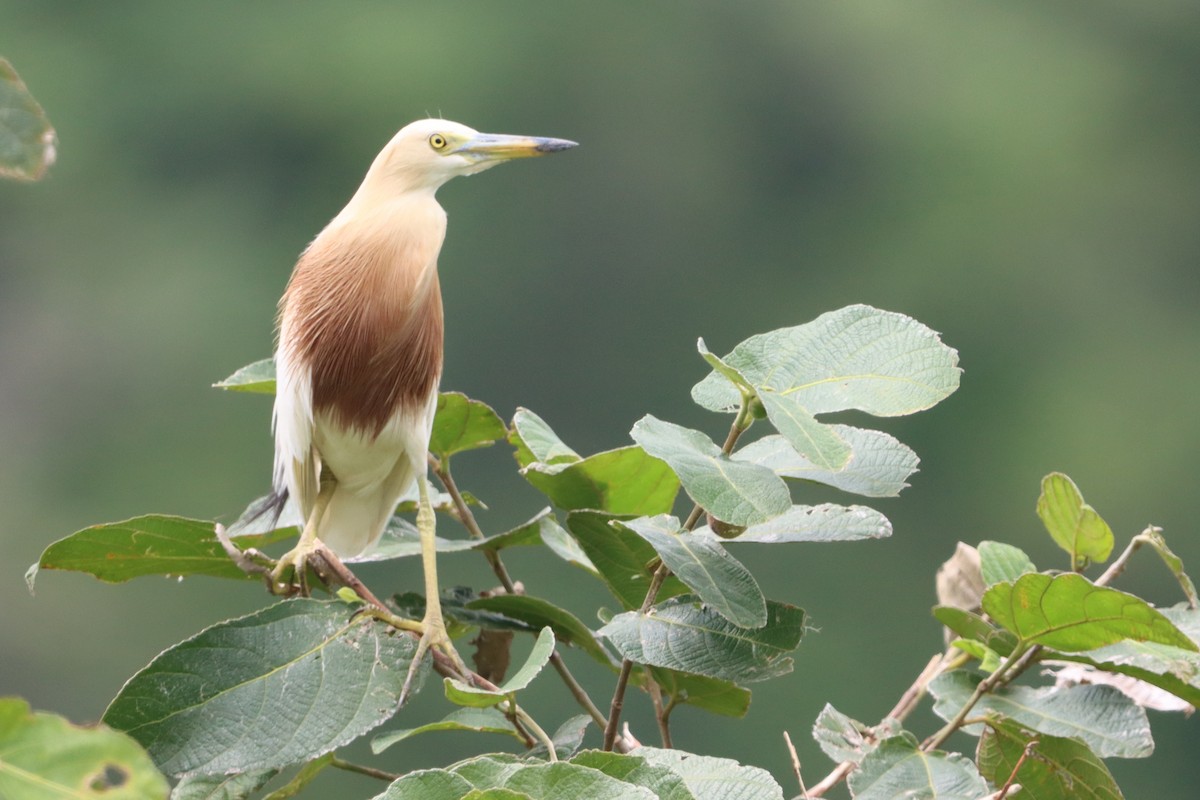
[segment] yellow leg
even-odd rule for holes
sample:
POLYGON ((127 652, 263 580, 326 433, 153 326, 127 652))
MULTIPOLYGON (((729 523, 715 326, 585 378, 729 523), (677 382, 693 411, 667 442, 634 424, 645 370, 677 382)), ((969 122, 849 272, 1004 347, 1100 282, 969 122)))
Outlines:
POLYGON ((419 498, 417 514, 417 526, 420 538, 425 587, 426 609, 421 625, 422 634, 401 694, 402 702, 408 695, 411 683, 425 654, 431 646, 445 653, 454 663, 460 674, 467 675, 467 669, 455 649, 446 630, 441 608, 436 562, 435 515, 428 493, 427 482, 423 473, 417 477, 419 488, 419 498))
POLYGON ((334 480, 326 480, 322 483, 312 511, 306 523, 296 547, 281 557, 272 571, 270 577, 272 593, 280 594, 297 594, 308 595, 306 570, 308 560, 317 545, 317 525, 329 502, 336 485, 334 480))

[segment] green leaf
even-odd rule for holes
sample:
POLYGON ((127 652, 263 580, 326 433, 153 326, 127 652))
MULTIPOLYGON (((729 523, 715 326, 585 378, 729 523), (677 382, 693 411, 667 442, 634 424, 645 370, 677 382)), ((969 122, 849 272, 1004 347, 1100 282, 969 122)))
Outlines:
POLYGON ((1151 526, 1134 538, 1135 542, 1151 546, 1155 550, 1179 583, 1191 607, 1195 609, 1200 603, 1196 588, 1189 576, 1185 573, 1182 561, 1167 545, 1160 528, 1151 526))
POLYGON ((673 749, 669 750, 650 747, 640 747, 632 754, 645 759, 652 766, 666 767, 683 779, 687 788, 697 800, 783 800, 783 790, 767 771, 757 767, 742 765, 731 759, 697 755, 673 749))
POLYGON ((414 728, 392 731, 375 736, 371 741, 370 746, 373 753, 378 754, 395 744, 420 734, 436 731, 463 731, 509 735, 520 740, 521 736, 505 715, 493 707, 478 708, 465 707, 457 709, 441 720, 414 728))
POLYGON ((680 597, 657 605, 647 614, 629 612, 617 615, 599 631, 623 656, 634 662, 742 683, 764 680, 788 673, 792 668, 792 659, 786 655, 797 647, 804 632, 804 611, 796 607, 771 601, 767 604, 767 624, 759 629, 747 629, 736 626, 692 597, 680 597))
POLYGON ((610 513, 648 515, 664 513, 672 508, 679 488, 679 480, 667 464, 647 454, 641 447, 629 446, 596 454, 566 466, 531 463, 521 471, 530 484, 548 497, 556 506, 565 510, 586 509, 602 510, 610 513))
POLYGON ((1021 794, 1039 800, 1121 800, 1122 794, 1103 762, 1083 742, 1036 733, 1012 722, 991 723, 981 736, 977 752, 977 762, 982 775, 996 785, 1003 785, 1015 771, 1015 779, 1022 787, 1021 794), (1038 741, 1031 755, 1016 769, 1026 746, 1034 739, 1038 741))
POLYGON ((790 493, 783 481, 770 470, 753 464, 731 460, 703 433, 675 425, 647 415, 636 423, 631 432, 632 438, 650 454, 667 462, 677 475, 691 498, 720 520, 735 525, 750 525, 765 521, 786 511, 791 507, 790 493))
POLYGON ((499 687, 498 693, 486 690, 453 678, 444 678, 446 698, 459 705, 474 707, 484 707, 496 705, 527 686, 542 670, 554 652, 555 638, 552 630, 548 627, 542 629, 524 665, 499 687))
POLYGON ((940 751, 922 752, 911 735, 904 734, 885 740, 863 758, 859 768, 851 773, 847 784, 855 800, 894 800, 911 797, 937 798, 941 800, 980 800, 990 793, 987 784, 970 760, 957 753, 950 754, 940 751))
POLYGON ((506 789, 496 789, 494 788, 485 790, 475 789, 463 796, 462 800, 535 800, 531 796, 523 792, 506 789))
MULTIPOLYGON (((559 726, 551 737, 557 759, 568 759, 580 749, 587 730, 592 721, 591 717, 586 714, 580 714, 569 718, 559 726)), ((529 750, 527 756, 531 758, 547 758, 548 747, 540 743, 535 747, 529 750)))
POLYGON ((981 616, 965 610, 949 606, 935 606, 932 612, 934 617, 953 632, 966 639, 978 642, 1004 656, 1010 655, 1015 648, 1017 641, 1015 636, 1007 631, 999 630, 981 616))
POLYGON ((539 531, 542 542, 556 555, 568 563, 578 566, 595 576, 599 578, 600 573, 577 541, 561 527, 553 517, 549 516, 539 521, 539 531))
POLYGON ((8 60, 0 58, 0 177, 28 180, 39 180, 54 162, 56 155, 57 137, 42 108, 30 93, 8 60))
POLYGON ((850 446, 831 427, 818 422, 812 414, 788 395, 766 390, 759 392, 759 398, 771 423, 799 454, 822 470, 833 472, 839 471, 845 467, 851 456, 850 446))
POLYGON ((1010 545, 993 541, 982 541, 978 548, 982 576, 986 585, 991 586, 997 583, 1015 581, 1024 574, 1036 572, 1036 567, 1027 555, 1020 549, 1010 545))
MULTIPOLYGON (((67 570, 88 573, 105 582, 118 583, 144 576, 185 576, 198 575, 234 579, 257 578, 244 572, 229 558, 216 537, 213 523, 166 515, 147 515, 124 521, 91 526, 51 544, 25 575, 31 591, 39 569, 67 570)), ((253 534, 231 537, 241 549, 258 548, 295 536, 294 529, 281 529, 265 534, 253 534)))
POLYGON ((744 717, 750 706, 751 692, 733 682, 656 667, 647 667, 669 706, 685 704, 719 715, 737 718, 744 717))
POLYGON ((670 511, 678 492, 679 480, 668 466, 639 447, 630 446, 607 451, 583 458, 566 446, 541 418, 526 409, 519 409, 513 420, 509 441, 514 445, 522 474, 530 484, 547 496, 557 506, 565 510, 589 509, 618 514, 651 515, 670 511))
POLYGON ((371 800, 463 800, 472 794, 472 784, 464 778, 446 770, 432 769, 411 772, 392 783, 385 792, 376 796, 371 800))
POLYGON ((563 467, 582 460, 581 456, 565 444, 542 418, 527 409, 518 408, 513 416, 509 441, 516 449, 515 455, 520 467, 524 468, 533 463, 563 467))
POLYGON ((279 772, 273 769, 226 775, 194 775, 183 778, 175 787, 171 793, 170 800, 246 800, 270 781, 279 772))
POLYGON ((889 718, 879 726, 871 727, 857 721, 838 711, 831 704, 826 704, 814 723, 813 737, 826 755, 835 762, 840 763, 848 761, 858 764, 878 747, 879 742, 900 734, 902 729, 896 720, 889 718))
MULTIPOLYGON (((1135 678, 1164 690, 1195 706, 1200 706, 1200 654, 1175 647, 1151 642, 1124 641, 1115 644, 1078 654, 1058 654, 1059 659, 1091 665, 1103 670, 1135 678)), ((1188 609, 1163 609, 1163 614, 1194 641, 1200 637, 1200 611, 1188 609)))
POLYGON ((667 767, 652 765, 645 759, 637 756, 594 750, 588 750, 579 753, 570 759, 572 763, 592 768, 624 782, 649 789, 660 800, 695 800, 693 795, 682 778, 667 767))
POLYGON ((32 711, 23 699, 8 697, 0 699, 0 797, 27 800, 57 800, 64 797, 79 800, 146 800, 167 796, 168 785, 145 751, 128 736, 103 726, 79 727, 56 715, 32 711))
MULTIPOLYGON (((810 323, 754 336, 740 343, 723 361, 761 393, 765 389, 789 396, 812 416, 855 408, 881 417, 908 414, 934 406, 958 387, 960 372, 955 351, 942 343, 936 333, 909 317, 859 304, 824 314, 810 323)), ((734 411, 740 407, 741 393, 725 378, 713 372, 692 389, 693 400, 713 411, 734 411)))
POLYGON ((896 497, 907 485, 907 480, 917 469, 919 458, 910 448, 884 432, 834 424, 827 427, 852 449, 850 458, 840 470, 831 470, 818 466, 802 455, 782 435, 768 435, 749 444, 732 453, 732 458, 766 467, 782 477, 809 481, 831 486, 847 492, 870 497, 896 497))
POLYGON ((983 610, 1003 627, 1013 632, 1026 644, 1039 644, 1059 651, 1074 652, 1090 650, 1127 639, 1165 644, 1192 651, 1200 648, 1157 610, 1136 596, 1106 587, 1096 586, 1081 575, 1070 573, 1056 576, 1035 573, 1023 575, 1014 583, 999 583, 988 589, 983 598, 983 610))
MULTIPOLYGON (((1083 740, 1099 757, 1141 758, 1149 756, 1155 749, 1146 712, 1114 687, 1100 685, 1081 685, 1067 688, 1011 686, 995 689, 980 698, 971 712, 973 716, 999 715, 1040 733, 1083 740)), ((982 678, 959 669, 939 676, 929 684, 929 690, 936 700, 933 711, 949 722, 969 700, 982 678)), ((983 725, 964 726, 964 732, 977 736, 982 733, 983 725)))
POLYGON ((996 651, 977 641, 963 638, 957 638, 950 642, 951 646, 971 656, 980 662, 979 667, 982 671, 990 673, 999 668, 1002 662, 1002 658, 996 651))
POLYGON ((252 363, 242 367, 226 378, 213 384, 213 387, 232 391, 251 393, 276 394, 276 372, 273 358, 267 358, 252 363))
POLYGON ((748 569, 726 552, 719 539, 709 532, 684 532, 677 518, 660 515, 653 517, 644 517, 618 524, 640 536, 650 544, 670 570, 714 610, 735 625, 746 628, 760 628, 766 621, 766 603, 758 584, 748 569))
POLYGON ((1037 513, 1053 540, 1071 556, 1073 565, 1078 568, 1092 562, 1103 562, 1110 556, 1113 547, 1114 539, 1111 529, 1092 507, 1084 502, 1079 489, 1069 477, 1062 473, 1054 472, 1043 478, 1041 493, 1037 502, 1037 513))
POLYGON ((750 526, 743 532, 724 541, 734 543, 779 543, 853 541, 889 537, 892 532, 892 525, 882 514, 866 506, 842 506, 834 504, 822 504, 816 506, 794 505, 786 512, 765 522, 750 526))
POLYGON ((702 337, 697 340, 697 349, 702 358, 712 367, 715 372, 725 378, 736 387, 746 400, 757 396, 756 390, 742 374, 708 349, 702 337))
POLYGON ((277 768, 305 761, 352 741, 394 715, 416 644, 412 637, 399 633, 341 603, 306 599, 284 601, 239 619, 220 623, 165 651, 127 683, 105 713, 104 722, 142 742, 163 772, 174 775, 234 772, 277 768))
POLYGON ((503 422, 493 409, 483 402, 471 399, 459 392, 444 392, 439 395, 436 413, 428 450, 441 460, 460 452, 490 446, 497 441, 505 439, 508 432, 503 422))
POLYGON ((577 617, 565 610, 545 600, 527 595, 499 594, 469 601, 466 605, 468 609, 489 611, 523 622, 532 630, 538 631, 549 626, 558 642, 575 645, 606 666, 612 666, 612 658, 595 637, 592 631, 577 617))
MULTIPOLYGON (((474 758, 452 766, 451 773, 464 779, 471 787, 484 793, 475 796, 482 800, 509 796, 497 792, 504 789, 537 800, 626 800, 654 800, 655 796, 650 790, 638 787, 610 776, 599 770, 569 762, 529 764, 512 758, 494 755, 474 758)), ((421 795, 394 794, 390 791, 378 800, 407 800, 421 795)), ((472 795, 459 795, 464 798, 472 795)))
MULTIPOLYGON (((567 528, 596 569, 600 578, 627 610, 640 608, 651 582, 653 571, 649 566, 657 557, 653 548, 634 532, 609 524, 618 518, 612 515, 590 511, 574 511, 567 516, 567 528)), ((688 588, 676 577, 670 576, 664 581, 658 596, 664 599, 688 592, 688 588)))

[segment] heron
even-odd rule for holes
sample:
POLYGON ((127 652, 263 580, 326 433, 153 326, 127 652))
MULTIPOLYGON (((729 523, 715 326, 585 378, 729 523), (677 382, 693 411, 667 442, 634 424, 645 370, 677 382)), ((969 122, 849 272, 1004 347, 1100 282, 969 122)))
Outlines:
POLYGON ((438 259, 448 220, 435 195, 453 177, 475 174, 505 161, 554 153, 576 146, 575 142, 552 138, 481 133, 464 125, 439 118, 413 122, 398 131, 373 161, 356 193, 301 254, 279 304, 276 353, 277 391, 273 413, 275 448, 273 480, 278 507, 290 496, 298 505, 304 524, 297 545, 277 562, 269 577, 275 592, 305 591, 305 568, 321 543, 341 559, 358 555, 378 541, 403 494, 418 484, 417 519, 427 601, 413 668, 432 645, 448 653, 461 666, 447 633, 441 610, 436 567, 435 518, 427 486, 427 456, 443 365, 443 311, 438 274, 438 259))

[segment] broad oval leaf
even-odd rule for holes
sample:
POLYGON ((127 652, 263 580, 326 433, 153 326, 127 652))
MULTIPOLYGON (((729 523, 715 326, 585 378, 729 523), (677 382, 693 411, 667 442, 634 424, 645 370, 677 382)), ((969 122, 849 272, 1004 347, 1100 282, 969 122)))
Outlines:
POLYGON ((444 392, 439 395, 434 424, 428 450, 441 459, 460 452, 489 446, 507 437, 508 429, 493 409, 483 402, 471 399, 459 392, 444 392))
POLYGON ((339 602, 290 599, 247 616, 216 625, 167 650, 127 682, 104 715, 104 722, 142 742, 162 771, 174 775, 223 773, 277 768, 308 760, 352 741, 394 715, 416 644, 411 636, 397 632, 339 602))
POLYGON ((887 433, 837 424, 827 426, 852 450, 849 460, 840 469, 832 470, 818 466, 801 454, 782 435, 768 435, 749 444, 732 453, 731 458, 765 466, 784 478, 812 481, 866 497, 895 497, 908 486, 907 479, 917 470, 919 459, 913 450, 887 433))
POLYGON ((558 507, 565 510, 592 509, 618 514, 652 515, 669 511, 674 504, 680 482, 669 466, 660 459, 652 457, 640 446, 628 446, 595 454, 574 463, 549 466, 536 462, 525 467, 521 473, 531 485, 543 493, 558 507))
POLYGON ((900 735, 886 740, 864 757, 858 769, 851 773, 848 782, 851 793, 858 800, 899 800, 903 798, 927 797, 942 800, 980 800, 989 794, 988 786, 971 760, 959 754, 939 751, 923 752, 909 735, 900 735))
POLYGON ((689 496, 718 519, 731 524, 743 526, 765 521, 786 511, 791 507, 790 493, 784 481, 768 469, 750 463, 731 460, 704 433, 665 422, 648 414, 636 423, 631 432, 632 438, 650 454, 667 462, 678 476, 689 496))
POLYGON ((1072 557, 1072 564, 1079 568, 1090 562, 1103 562, 1110 556, 1114 542, 1113 533, 1107 524, 1090 505, 1085 503, 1076 484, 1065 474, 1054 472, 1043 478, 1041 492, 1037 502, 1037 513, 1053 540, 1072 557))
POLYGON ((560 761, 556 763, 538 764, 521 767, 508 776, 501 788, 521 793, 534 800, 578 800, 583 797, 592 800, 655 800, 656 796, 652 791, 610 776, 599 770, 573 763, 560 761))
POLYGON ((57 140, 56 135, 40 105, 30 93, 8 60, 0 58, 0 177, 14 178, 24 180, 39 180, 55 161, 57 140))
POLYGON ((464 778, 450 771, 437 769, 431 769, 410 772, 392 783, 385 792, 375 796, 372 800, 462 800, 470 795, 473 789, 472 784, 464 778))
MULTIPOLYGON (((1109 686, 1081 685, 1067 688, 1012 686, 995 689, 980 697, 970 713, 976 717, 996 714, 1037 732, 1059 737, 1073 737, 1082 740, 1100 757, 1140 758, 1152 755, 1154 745, 1146 712, 1118 690, 1109 686)), ((935 700, 934 711, 945 720, 950 721, 971 697, 982 678, 959 669, 938 676, 928 687, 935 700)), ((977 736, 982 733, 983 725, 964 726, 964 732, 977 736)))
POLYGON ((740 683, 766 680, 790 672, 793 660, 787 655, 797 647, 804 632, 805 611, 794 606, 768 600, 766 625, 757 629, 747 629, 736 626, 692 597, 685 596, 657 604, 649 613, 629 612, 617 615, 597 633, 609 640, 622 656, 636 663, 666 668, 740 683))
POLYGON ((1002 582, 1013 582, 1025 574, 1038 571, 1031 560, 1021 549, 1004 543, 992 541, 982 541, 978 547, 981 573, 985 584, 989 586, 1002 582))
POLYGON ((166 780, 140 745, 128 736, 104 726, 75 726, 57 715, 32 711, 24 699, 0 697, 0 798, 71 798, 75 800, 139 800, 165 797, 169 790, 166 780))
POLYGON ((758 396, 772 425, 792 446, 796 452, 822 470, 836 472, 844 468, 851 457, 851 448, 832 427, 819 422, 790 395, 764 390, 758 396))
POLYGON ((1023 787, 1021 793, 1040 800, 1121 800, 1123 795, 1102 760, 1083 743, 1073 739, 1056 737, 1031 731, 1013 722, 989 723, 981 738, 977 752, 977 762, 981 774, 996 785, 1002 785, 1015 773, 1015 781, 1023 787), (1036 738, 1037 742, 1032 756, 1020 762, 1027 745, 1036 738))
POLYGON ((957 635, 965 639, 978 642, 1003 656, 1009 656, 1017 644, 1016 637, 1010 632, 998 629, 982 617, 969 611, 951 606, 935 606, 932 611, 934 617, 957 635))
POLYGON ((571 763, 596 769, 619 780, 651 790, 659 800, 696 800, 682 777, 667 767, 659 765, 652 765, 645 759, 638 756, 597 750, 587 750, 577 754, 571 758, 571 763))
POLYGON ((511 425, 509 440, 516 450, 515 456, 522 469, 532 463, 539 463, 549 466, 565 466, 582 460, 581 456, 566 445, 542 418, 528 409, 518 408, 515 413, 511 425))
POLYGON ((983 610, 999 624, 1014 633, 1027 644, 1037 644, 1065 652, 1082 652, 1125 640, 1161 643, 1196 652, 1200 648, 1160 612, 1136 596, 1107 587, 1096 586, 1081 575, 1071 573, 1054 576, 1040 573, 1022 575, 1013 583, 999 583, 988 589, 983 598, 983 610))
MULTIPOLYGON (((116 583, 144 576, 186 576, 197 575, 235 579, 258 578, 242 571, 226 554, 214 532, 214 523, 167 515, 146 515, 123 521, 91 526, 49 545, 25 576, 31 591, 38 569, 70 570, 88 573, 105 582, 116 583)), ((265 534, 251 534, 232 537, 232 541, 243 549, 250 547, 258 548, 295 536, 295 530, 279 529, 265 534)))
POLYGON ((786 512, 765 522, 750 526, 743 532, 725 540, 734 543, 781 543, 851 541, 889 537, 892 532, 892 525, 880 512, 865 506, 844 506, 833 504, 822 504, 816 506, 794 505, 786 512))
MULTIPOLYGON (((879 416, 904 415, 932 407, 957 389, 960 375, 956 351, 942 343, 938 334, 909 317, 859 304, 821 315, 810 323, 749 337, 722 360, 759 390, 768 389, 789 396, 812 415, 855 409, 879 416)), ((740 392, 725 378, 713 372, 691 390, 694 401, 713 411, 735 411, 740 405, 740 392)))
MULTIPOLYGON (((628 530, 609 524, 620 517, 596 511, 574 511, 568 515, 566 524, 569 531, 591 562, 603 582, 626 609, 639 609, 651 584, 653 571, 650 566, 657 556, 654 549, 640 537, 628 530)), ((686 593, 688 589, 676 576, 668 576, 657 594, 662 599, 686 593)))
POLYGON ((735 625, 746 628, 758 628, 767 622, 766 602, 756 581, 748 569, 726 552, 719 539, 709 532, 684 532, 677 518, 662 515, 640 518, 619 524, 640 536, 650 544, 670 570, 709 606, 735 625))
POLYGON ((749 709, 751 698, 751 691, 732 682, 658 667, 646 667, 669 705, 687 704, 714 714, 737 718, 744 717, 749 709))
POLYGON ((767 771, 757 767, 743 765, 731 759, 692 754, 674 749, 662 749, 643 746, 633 751, 633 755, 643 758, 651 765, 665 767, 681 777, 688 789, 697 800, 783 800, 782 788, 767 771))

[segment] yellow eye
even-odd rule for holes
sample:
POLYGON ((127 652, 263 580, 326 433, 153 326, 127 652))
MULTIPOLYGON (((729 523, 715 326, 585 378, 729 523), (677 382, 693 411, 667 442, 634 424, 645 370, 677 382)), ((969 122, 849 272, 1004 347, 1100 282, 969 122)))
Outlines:
POLYGON ((435 150, 443 150, 448 144, 447 139, 442 134, 436 133, 430 136, 428 141, 431 147, 435 150))

